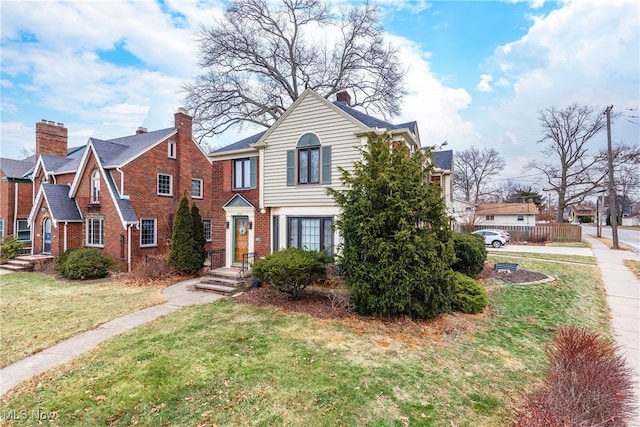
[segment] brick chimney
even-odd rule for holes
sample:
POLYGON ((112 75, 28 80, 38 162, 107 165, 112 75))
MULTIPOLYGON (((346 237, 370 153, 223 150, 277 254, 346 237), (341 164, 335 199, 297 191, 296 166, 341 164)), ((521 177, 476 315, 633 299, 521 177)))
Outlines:
POLYGON ((349 106, 351 106, 351 98, 347 90, 345 89, 341 89, 337 92, 336 97, 336 101, 345 103, 349 106))
POLYGON ((136 134, 148 133, 146 132, 148 131, 146 127, 141 127, 141 126, 136 130, 136 134))
POLYGON ((48 154, 63 157, 67 157, 68 133, 68 129, 61 123, 55 123, 52 121, 43 120, 40 122, 36 123, 36 156, 43 154, 48 154))
POLYGON ((188 141, 192 140, 192 118, 187 112, 184 108, 179 108, 176 114, 174 114, 175 122, 175 127, 178 131, 178 145, 183 141, 188 141))

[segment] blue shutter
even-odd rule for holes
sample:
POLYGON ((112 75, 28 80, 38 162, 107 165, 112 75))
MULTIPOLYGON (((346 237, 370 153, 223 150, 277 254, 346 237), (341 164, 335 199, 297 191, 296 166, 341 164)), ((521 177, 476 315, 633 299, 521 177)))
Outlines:
POLYGON ((331 184, 331 146, 322 146, 322 184, 331 184))
POLYGON ((256 189, 256 184, 257 178, 256 180, 257 172, 257 157, 251 157, 250 160, 250 188, 254 189, 255 187, 256 189))
POLYGON ((287 179, 287 186, 294 186, 295 184, 294 176, 295 154, 295 150, 288 150, 287 153, 287 169, 286 173, 287 179))

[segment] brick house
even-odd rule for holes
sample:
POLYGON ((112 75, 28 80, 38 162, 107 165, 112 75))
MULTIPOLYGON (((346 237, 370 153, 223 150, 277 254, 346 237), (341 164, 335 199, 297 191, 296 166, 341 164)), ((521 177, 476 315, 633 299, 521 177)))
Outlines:
MULTIPOLYGON (((338 92, 336 102, 331 102, 307 88, 301 95, 269 129, 217 150, 209 154, 213 164, 214 180, 221 183, 220 192, 214 195, 214 215, 225 220, 213 221, 214 248, 225 252, 225 266, 231 266, 239 262, 239 256, 243 251, 256 253, 260 257, 290 246, 303 247, 333 252, 340 239, 333 225, 340 212, 326 188, 341 188, 339 167, 351 171, 355 162, 361 159, 360 148, 366 145, 368 136, 388 132, 396 143, 406 143, 412 152, 421 148, 416 122, 395 125, 362 113, 351 107, 349 94, 345 91, 338 92)), ((443 170, 438 171, 443 191, 450 186, 451 174, 443 170)))
POLYGON ((205 224, 206 238, 211 241, 212 204, 213 186, 211 162, 192 137, 192 118, 181 108, 174 116, 174 127, 149 132, 142 127, 133 135, 107 140, 90 138, 86 146, 67 155, 67 143, 66 134, 40 141, 37 136, 37 161, 32 175, 34 200, 28 219, 30 225, 33 244, 32 253, 58 256, 70 247, 98 247, 107 255, 121 262, 124 268, 130 269, 147 255, 162 255, 168 252, 174 214, 183 194, 197 205, 205 224), (42 154, 39 145, 47 145, 46 154, 42 154))

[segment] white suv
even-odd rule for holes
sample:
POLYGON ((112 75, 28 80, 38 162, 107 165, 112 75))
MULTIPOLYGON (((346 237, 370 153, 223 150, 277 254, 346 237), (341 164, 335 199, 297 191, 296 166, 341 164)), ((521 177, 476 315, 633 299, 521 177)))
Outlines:
POLYGON ((498 248, 502 246, 507 243, 507 239, 505 235, 495 230, 478 230, 471 233, 474 234, 483 236, 485 240, 485 244, 490 245, 495 248, 498 248))

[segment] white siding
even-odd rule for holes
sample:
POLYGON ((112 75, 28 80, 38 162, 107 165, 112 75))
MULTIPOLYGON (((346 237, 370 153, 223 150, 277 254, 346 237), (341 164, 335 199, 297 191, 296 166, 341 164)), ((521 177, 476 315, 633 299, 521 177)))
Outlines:
POLYGON ((351 171, 354 162, 360 159, 359 147, 366 139, 354 135, 364 129, 315 97, 310 95, 303 99, 297 106, 272 132, 265 140, 266 146, 264 153, 264 207, 314 207, 333 206, 333 198, 326 194, 326 187, 341 188, 339 166, 351 171), (295 150, 298 138, 308 132, 314 132, 320 139, 322 146, 330 145, 332 147, 331 160, 332 173, 330 185, 314 184, 309 185, 287 186, 286 171, 286 154, 288 150, 295 150))
POLYGON ((494 220, 486 220, 486 215, 479 215, 476 222, 477 225, 486 226, 514 225, 517 226, 535 226, 535 214, 527 213, 522 214, 494 214, 494 220), (523 221, 518 221, 518 215, 523 215, 524 219, 523 221))

